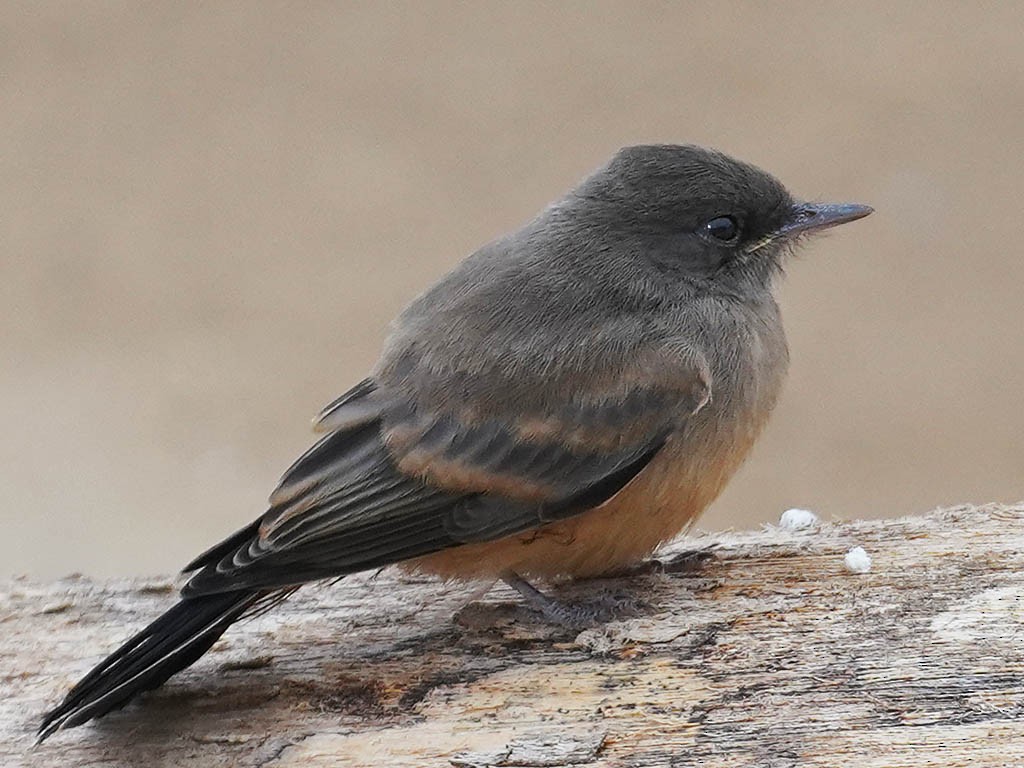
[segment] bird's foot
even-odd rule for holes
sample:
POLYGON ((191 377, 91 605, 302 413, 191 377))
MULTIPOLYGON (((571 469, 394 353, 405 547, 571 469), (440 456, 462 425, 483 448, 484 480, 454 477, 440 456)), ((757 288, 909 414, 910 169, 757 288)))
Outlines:
POLYGON ((613 572, 608 576, 620 578, 671 573, 686 573, 699 571, 703 565, 714 557, 714 549, 710 546, 702 548, 666 554, 658 558, 652 558, 635 565, 613 572))
POLYGON ((516 574, 508 574, 502 578, 506 584, 518 592, 530 608, 538 613, 547 621, 570 629, 584 629, 633 612, 637 609, 639 604, 637 600, 607 593, 593 599, 577 603, 567 603, 551 597, 547 595, 516 574))

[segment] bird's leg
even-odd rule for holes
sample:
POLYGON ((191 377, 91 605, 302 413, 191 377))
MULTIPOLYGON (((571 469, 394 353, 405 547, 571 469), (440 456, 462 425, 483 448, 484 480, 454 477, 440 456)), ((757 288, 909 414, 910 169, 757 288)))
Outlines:
POLYGON ((502 576, 502 580, 521 595, 527 604, 550 622, 573 629, 581 629, 613 617, 625 607, 632 605, 629 601, 620 600, 608 595, 598 600, 584 604, 568 604, 546 595, 517 574, 509 572, 502 576))

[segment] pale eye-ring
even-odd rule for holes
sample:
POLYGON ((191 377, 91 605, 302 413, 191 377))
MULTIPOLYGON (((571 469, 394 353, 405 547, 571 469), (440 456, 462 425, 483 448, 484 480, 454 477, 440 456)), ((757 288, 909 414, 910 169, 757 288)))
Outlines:
POLYGON ((736 221, 732 216, 720 216, 712 219, 703 225, 703 232, 711 238, 720 242, 725 243, 734 241, 738 238, 740 230, 739 226, 736 221))

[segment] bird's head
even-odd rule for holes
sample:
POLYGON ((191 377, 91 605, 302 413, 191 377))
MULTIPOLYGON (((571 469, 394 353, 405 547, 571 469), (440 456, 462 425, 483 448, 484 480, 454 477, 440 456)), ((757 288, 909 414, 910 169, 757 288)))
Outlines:
POLYGON ((602 236, 626 238, 645 245, 639 250, 667 275, 726 289, 752 285, 767 287, 792 247, 810 234, 869 215, 873 210, 865 205, 842 203, 815 203, 796 200, 776 178, 760 169, 709 149, 686 145, 641 145, 621 149, 605 166, 583 181, 571 194, 577 213, 582 212, 590 225, 598 227, 602 236))

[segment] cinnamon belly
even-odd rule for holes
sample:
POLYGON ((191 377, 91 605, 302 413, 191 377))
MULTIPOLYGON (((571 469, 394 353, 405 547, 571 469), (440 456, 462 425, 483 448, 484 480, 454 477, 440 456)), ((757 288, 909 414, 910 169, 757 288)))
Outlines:
POLYGON ((716 498, 749 451, 761 427, 761 422, 727 435, 708 435, 712 439, 699 441, 676 435, 638 476, 607 502, 575 517, 490 542, 467 544, 403 563, 405 569, 435 574, 447 579, 495 578, 510 571, 525 577, 549 580, 561 577, 588 577, 616 571, 642 560, 664 542, 681 533, 716 498))

